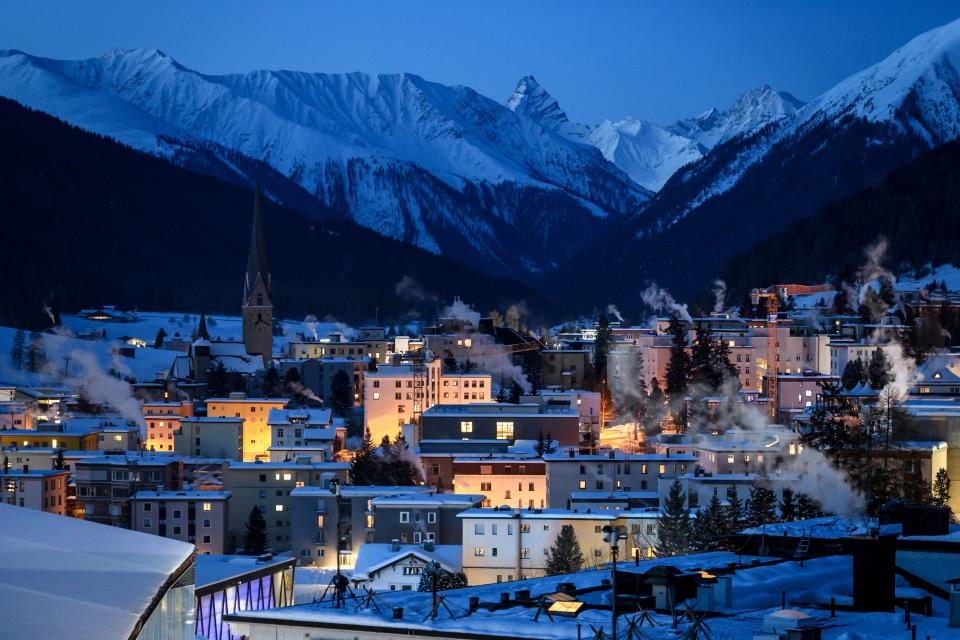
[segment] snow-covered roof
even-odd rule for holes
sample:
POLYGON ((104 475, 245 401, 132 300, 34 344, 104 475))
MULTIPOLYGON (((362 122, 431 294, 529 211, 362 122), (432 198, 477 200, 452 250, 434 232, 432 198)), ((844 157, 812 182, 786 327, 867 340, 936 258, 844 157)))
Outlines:
POLYGON ((130 637, 140 619, 170 578, 186 568, 195 551, 193 545, 165 538, 0 503, 0 546, 3 550, 0 574, 0 601, 2 605, 2 637, 6 640, 64 637, 78 640, 130 637), (51 615, 40 615, 41 609, 51 615))
POLYGON ((365 580, 370 579, 370 574, 383 568, 399 563, 412 556, 426 562, 438 562, 445 571, 456 572, 460 570, 462 565, 462 545, 434 545, 432 550, 428 550, 424 545, 415 545, 407 544, 399 545, 399 551, 394 551, 391 543, 364 543, 358 550, 353 573, 353 580, 365 580))
POLYGON ((277 567, 291 563, 293 559, 288 557, 275 557, 268 560, 255 556, 225 555, 207 555, 201 554, 196 557, 196 588, 201 589, 206 586, 221 582, 242 580, 245 575, 271 567, 277 567))
POLYGON ((303 425, 304 427, 319 426, 325 426, 331 424, 332 412, 330 409, 312 409, 298 408, 296 409, 270 409, 268 416, 267 423, 272 426, 281 426, 293 424, 303 425))
POLYGON ((590 510, 545 509, 523 510, 516 511, 512 509, 492 508, 472 508, 460 512, 457 516, 461 518, 515 518, 519 516, 523 519, 541 519, 558 520, 581 519, 598 519, 613 520, 620 516, 616 513, 600 511, 594 512, 590 510))
POLYGON ((430 507, 453 506, 468 506, 485 500, 485 495, 453 494, 441 494, 431 493, 429 494, 418 494, 396 495, 373 498, 373 506, 426 506, 430 507))

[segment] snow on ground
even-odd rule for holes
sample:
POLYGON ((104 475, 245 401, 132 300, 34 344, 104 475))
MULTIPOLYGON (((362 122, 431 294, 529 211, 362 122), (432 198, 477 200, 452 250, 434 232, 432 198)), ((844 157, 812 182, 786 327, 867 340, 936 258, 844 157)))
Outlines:
MULTIPOLYGON (((87 319, 73 314, 61 315, 62 324, 76 334, 85 334, 105 331, 108 338, 135 337, 152 344, 162 327, 169 338, 190 339, 199 324, 199 314, 191 314, 167 312, 132 312, 135 320, 131 322, 111 322, 87 319)), ((323 339, 334 333, 342 333, 346 339, 354 336, 354 330, 345 324, 334 321, 321 321, 306 319, 301 321, 287 320, 279 321, 283 336, 274 339, 274 352, 277 356, 285 350, 289 341, 297 338, 297 334, 323 339)), ((230 341, 242 341, 242 320, 240 316, 217 315, 207 315, 208 330, 213 340, 230 341)))
MULTIPOLYGON (((156 379, 158 373, 168 371, 178 352, 165 349, 156 349, 149 347, 135 349, 133 359, 113 354, 112 349, 121 343, 114 340, 85 340, 65 335, 41 333, 47 360, 47 367, 38 373, 14 368, 11 361, 11 351, 17 328, 0 327, 0 384, 27 386, 65 385, 76 387, 97 367, 103 372, 115 370, 125 377, 132 377, 139 381, 156 379)), ((30 333, 26 332, 24 341, 29 342, 30 333)))
MULTIPOLYGON (((789 522, 769 524, 762 527, 756 527, 745 529, 740 533, 749 534, 758 534, 765 533, 771 536, 781 536, 785 534, 792 537, 800 537, 805 533, 814 538, 842 538, 854 535, 862 535, 867 533, 869 524, 866 518, 860 517, 847 518, 835 516, 827 516, 818 518, 789 522)), ((881 533, 900 533, 900 524, 894 525, 884 525, 880 527, 881 533)))

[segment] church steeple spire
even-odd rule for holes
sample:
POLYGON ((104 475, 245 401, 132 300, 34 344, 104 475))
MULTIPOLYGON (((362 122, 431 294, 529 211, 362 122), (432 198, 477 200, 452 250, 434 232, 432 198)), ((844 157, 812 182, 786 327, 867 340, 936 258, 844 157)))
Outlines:
POLYGON ((253 216, 250 240, 248 251, 247 266, 244 288, 244 304, 252 304, 251 295, 259 277, 262 281, 267 294, 269 295, 271 287, 269 270, 267 264, 262 221, 260 184, 258 179, 256 185, 253 216))
POLYGON ((244 279, 244 289, 242 309, 243 323, 243 337, 247 354, 263 356, 265 364, 272 358, 272 341, 273 307, 271 299, 271 279, 267 265, 262 216, 260 186, 258 181, 256 186, 251 234, 247 260, 247 267, 244 279))
POLYGON ((205 317, 205 313, 202 312, 200 318, 196 336, 196 339, 199 339, 209 341, 210 337, 208 332, 207 325, 205 317))

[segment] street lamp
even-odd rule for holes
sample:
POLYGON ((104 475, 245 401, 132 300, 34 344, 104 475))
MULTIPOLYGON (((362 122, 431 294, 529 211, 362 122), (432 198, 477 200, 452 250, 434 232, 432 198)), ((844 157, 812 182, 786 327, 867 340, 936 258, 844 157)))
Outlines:
POLYGON ((611 605, 612 627, 612 639, 616 640, 617 636, 617 606, 616 573, 618 549, 618 543, 620 539, 626 539, 626 535, 621 533, 621 527, 607 525, 602 528, 604 535, 603 540, 610 544, 612 560, 611 575, 611 605))

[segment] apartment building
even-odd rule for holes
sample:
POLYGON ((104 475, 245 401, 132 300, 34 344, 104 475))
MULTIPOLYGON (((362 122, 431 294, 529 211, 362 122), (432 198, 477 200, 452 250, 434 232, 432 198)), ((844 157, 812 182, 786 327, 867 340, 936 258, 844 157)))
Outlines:
POLYGON ((178 428, 174 433, 174 451, 179 455, 206 458, 216 458, 243 461, 245 419, 233 417, 195 417, 181 417, 178 428))
POLYGON ((369 430, 375 443, 379 443, 384 436, 395 437, 402 425, 416 421, 420 414, 437 405, 455 405, 490 402, 493 398, 491 375, 484 373, 458 373, 444 372, 440 360, 436 359, 422 363, 380 366, 376 372, 368 372, 364 379, 364 427, 369 430))
MULTIPOLYGON (((336 566, 339 550, 340 565, 345 568, 354 566, 359 548, 364 544, 375 542, 377 523, 373 501, 378 498, 395 495, 423 495, 429 493, 429 487, 365 486, 339 485, 339 498, 329 483, 324 485, 298 487, 291 492, 290 497, 293 506, 291 514, 292 522, 291 550, 299 559, 300 564, 331 568, 336 566)), ((393 535, 388 528, 387 535, 393 535)))
POLYGON ((542 354, 542 382, 544 387, 563 390, 580 389, 584 388, 586 379, 593 375, 587 371, 592 368, 590 351, 586 349, 543 349, 542 354))
POLYGON ((327 488, 334 479, 345 484, 350 465, 346 463, 297 462, 231 462, 223 472, 222 488, 232 494, 229 518, 229 530, 231 538, 239 548, 242 544, 246 523, 253 508, 258 508, 266 521, 270 544, 275 552, 291 549, 292 491, 299 487, 314 487, 327 488))
POLYGON ((781 427, 771 426, 761 431, 730 429, 721 435, 701 435, 696 444, 698 465, 704 473, 713 475, 771 473, 775 472, 783 465, 790 465, 802 451, 803 447, 799 440, 799 434, 781 427))
POLYGON ((546 464, 541 458, 508 458, 493 457, 489 458, 457 458, 453 460, 453 485, 456 494, 483 494, 483 507, 498 507, 504 505, 518 509, 547 508, 547 489, 546 464))
POLYGON ((692 455, 622 454, 614 452, 604 455, 578 455, 574 448, 542 456, 546 463, 548 508, 555 509, 571 508, 572 504, 572 493, 580 491, 615 492, 658 492, 665 479, 669 480, 694 470, 698 459, 692 455))
POLYGON ((140 491, 132 497, 133 512, 132 529, 193 544, 197 547, 198 553, 222 555, 229 552, 228 528, 230 492, 218 491, 140 491))
POLYGON ((65 471, 43 470, 31 469, 26 465, 16 470, 0 473, 0 502, 12 505, 40 510, 59 515, 66 515, 67 503, 67 488, 69 481, 69 473, 65 471))
POLYGON ((265 398, 249 397, 243 393, 232 393, 226 398, 209 398, 206 405, 208 417, 244 418, 243 438, 243 462, 252 462, 259 460, 268 460, 272 434, 267 418, 271 409, 283 409, 290 400, 283 398, 265 398))
POLYGON ((182 458, 172 455, 128 453, 112 455, 104 454, 81 458, 73 462, 77 504, 84 510, 84 519, 129 529, 131 525, 130 498, 142 490, 164 491, 181 489, 182 483, 182 458))
POLYGON ((481 506, 484 499, 483 495, 463 494, 412 493, 377 497, 372 499, 375 521, 373 543, 388 543, 396 540, 403 544, 419 544, 427 542, 443 545, 460 545, 462 540, 462 527, 457 515, 464 510, 481 506))
POLYGON ((547 434, 562 446, 575 446, 581 442, 580 416, 576 409, 567 405, 541 405, 534 403, 519 404, 503 403, 478 403, 473 404, 437 405, 427 410, 422 416, 419 441, 436 440, 505 441, 512 445, 518 440, 535 440, 547 434))

